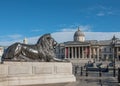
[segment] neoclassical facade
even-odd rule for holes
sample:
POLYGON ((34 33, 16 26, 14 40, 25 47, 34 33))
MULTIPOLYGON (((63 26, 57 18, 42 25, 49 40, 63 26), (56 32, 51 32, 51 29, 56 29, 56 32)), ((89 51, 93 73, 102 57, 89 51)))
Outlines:
MULTIPOLYGON (((81 32, 79 28, 74 34, 73 41, 69 41, 62 43, 61 43, 57 46, 56 51, 57 57, 65 59, 74 60, 78 61, 79 59, 79 61, 82 60, 80 61, 87 60, 85 61, 92 60, 113 60, 113 57, 115 57, 115 59, 119 61, 120 59, 120 40, 118 39, 116 39, 116 41, 114 45, 113 46, 113 41, 111 37, 111 40, 103 40, 99 41, 95 40, 85 40, 85 35, 82 31, 81 32)), ((114 37, 115 39, 115 36, 114 37)))

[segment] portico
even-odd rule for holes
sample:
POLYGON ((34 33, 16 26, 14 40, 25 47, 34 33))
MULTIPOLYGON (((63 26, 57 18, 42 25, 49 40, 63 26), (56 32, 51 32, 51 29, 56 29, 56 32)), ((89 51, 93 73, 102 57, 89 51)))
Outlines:
POLYGON ((92 48, 91 50, 91 44, 87 42, 75 41, 68 41, 70 42, 65 42, 64 51, 65 49, 64 54, 65 52, 64 56, 65 54, 65 59, 89 59, 87 58, 91 59, 91 55, 92 51, 91 53, 92 48))
POLYGON ((98 47, 96 48, 91 47, 90 44, 88 45, 81 45, 77 46, 73 45, 74 46, 70 45, 72 46, 65 46, 65 53, 64 51, 65 55, 65 59, 92 59, 99 60, 99 48, 98 47))

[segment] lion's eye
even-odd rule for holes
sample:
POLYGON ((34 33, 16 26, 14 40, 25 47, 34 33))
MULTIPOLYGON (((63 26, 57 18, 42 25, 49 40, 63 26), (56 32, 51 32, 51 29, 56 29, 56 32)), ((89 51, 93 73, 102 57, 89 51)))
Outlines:
POLYGON ((47 37, 48 40, 50 40, 50 37, 47 37))

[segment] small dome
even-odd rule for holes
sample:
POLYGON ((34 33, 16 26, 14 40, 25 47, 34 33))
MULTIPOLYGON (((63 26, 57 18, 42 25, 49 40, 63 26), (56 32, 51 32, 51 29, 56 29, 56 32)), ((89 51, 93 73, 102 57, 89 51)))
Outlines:
POLYGON ((78 27, 78 31, 75 32, 74 37, 79 36, 85 36, 84 33, 79 30, 79 29, 78 27))

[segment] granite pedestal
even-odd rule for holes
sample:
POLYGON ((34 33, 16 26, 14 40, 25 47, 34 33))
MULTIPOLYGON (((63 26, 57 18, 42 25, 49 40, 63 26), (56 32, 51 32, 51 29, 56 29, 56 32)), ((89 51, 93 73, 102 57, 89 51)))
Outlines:
POLYGON ((74 82, 76 81, 76 79, 72 73, 72 64, 68 62, 4 62, 4 64, 0 64, 0 86, 9 86, 26 85, 42 84, 57 83, 74 82))

